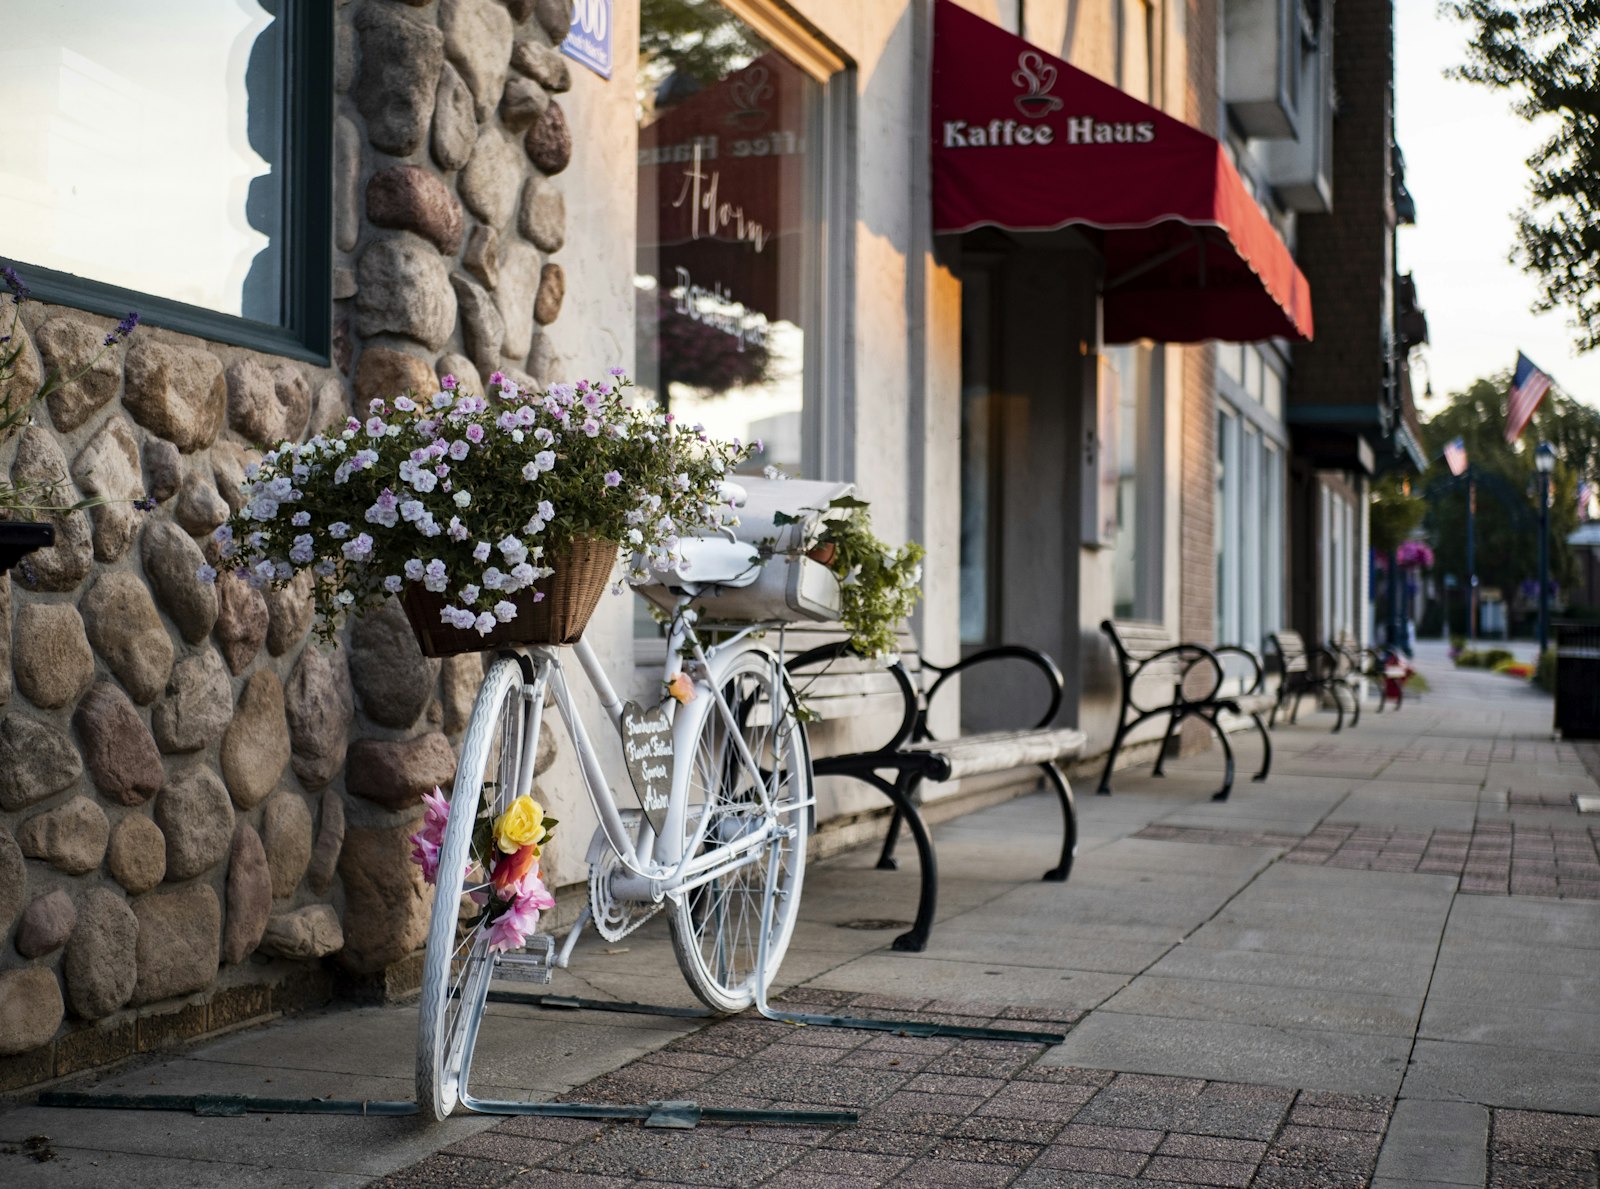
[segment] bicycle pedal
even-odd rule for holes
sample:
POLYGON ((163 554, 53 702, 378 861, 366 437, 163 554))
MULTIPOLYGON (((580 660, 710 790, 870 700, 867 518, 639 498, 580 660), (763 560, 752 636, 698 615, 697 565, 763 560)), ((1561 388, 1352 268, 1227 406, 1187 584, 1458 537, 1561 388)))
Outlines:
POLYGON ((527 937, 522 950, 495 954, 493 977, 513 981, 543 984, 548 984, 552 981, 555 964, 555 937, 549 934, 532 934, 527 937))

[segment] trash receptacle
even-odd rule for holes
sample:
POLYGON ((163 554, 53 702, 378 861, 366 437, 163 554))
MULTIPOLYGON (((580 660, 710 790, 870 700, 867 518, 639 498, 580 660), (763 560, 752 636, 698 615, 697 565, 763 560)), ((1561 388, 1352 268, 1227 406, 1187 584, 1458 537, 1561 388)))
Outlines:
POLYGON ((1565 739, 1600 739, 1600 624, 1556 624, 1555 727, 1565 739))

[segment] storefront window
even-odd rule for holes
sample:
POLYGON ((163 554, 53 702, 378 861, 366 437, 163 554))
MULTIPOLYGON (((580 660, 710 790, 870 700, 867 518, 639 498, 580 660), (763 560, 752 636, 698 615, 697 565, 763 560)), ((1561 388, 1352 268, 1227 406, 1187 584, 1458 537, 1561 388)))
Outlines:
POLYGON ((775 465, 794 475, 808 469, 808 404, 813 402, 821 238, 824 84, 765 42, 751 27, 713 0, 644 0, 641 11, 639 111, 638 258, 635 279, 638 314, 638 382, 683 420, 705 424, 715 435, 764 443, 751 469, 775 465))
POLYGON ((990 387, 993 360, 991 356, 993 273, 975 267, 964 272, 962 280, 962 305, 961 508, 959 573, 960 635, 963 645, 983 645, 993 640, 993 591, 996 568, 1000 506, 997 481, 1000 472, 996 399, 990 387))
POLYGON ((1116 499, 1117 531, 1113 558, 1114 616, 1120 619, 1159 620, 1163 587, 1161 572, 1162 541, 1159 532, 1162 486, 1162 356, 1158 348, 1142 346, 1107 349, 1109 367, 1102 373, 1115 384, 1116 392, 1108 395, 1118 403, 1117 448, 1118 461, 1116 499))
POLYGON ((216 315, 278 329, 317 325, 326 336, 328 149, 331 101, 329 9, 296 0, 150 0, 135 6, 109 6, 98 0, 55 0, 12 7, 0 53, 0 109, 11 113, 0 158, 0 255, 24 268, 40 297, 125 313, 128 293, 139 296, 139 309, 152 321, 256 345, 222 327, 216 315), (322 314, 304 307, 312 289, 321 288, 322 314))

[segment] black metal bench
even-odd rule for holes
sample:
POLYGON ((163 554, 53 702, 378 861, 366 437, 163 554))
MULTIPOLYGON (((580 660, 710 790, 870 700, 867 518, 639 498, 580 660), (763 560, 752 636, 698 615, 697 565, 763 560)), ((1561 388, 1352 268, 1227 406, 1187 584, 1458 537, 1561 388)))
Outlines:
POLYGON ((1270 772, 1273 748, 1260 712, 1274 706, 1271 696, 1265 691, 1263 666, 1255 654, 1240 646, 1205 646, 1193 643, 1173 643, 1158 626, 1105 620, 1100 627, 1110 640, 1121 678, 1121 700, 1117 725, 1097 790, 1102 796, 1111 794, 1110 780, 1117 756, 1133 731, 1146 722, 1166 717, 1166 728, 1153 773, 1162 777, 1168 749, 1184 719, 1195 718, 1207 724, 1218 737, 1225 759, 1224 783, 1212 800, 1225 800, 1230 795, 1235 771, 1233 751, 1220 717, 1223 711, 1251 718, 1264 744, 1261 770, 1252 779, 1263 782, 1270 772), (1242 677, 1231 672, 1228 664, 1236 659, 1245 668, 1242 677))
POLYGON ((976 653, 951 666, 934 665, 916 651, 914 642, 904 637, 901 658, 886 669, 851 652, 846 642, 830 642, 800 653, 787 663, 803 708, 831 701, 845 705, 849 715, 861 699, 882 693, 886 678, 899 698, 901 719, 891 738, 875 750, 813 758, 816 776, 843 776, 862 781, 889 798, 894 810, 878 864, 879 869, 895 869, 894 853, 902 824, 910 829, 920 864, 920 899, 913 927, 892 942, 895 950, 919 952, 927 947, 937 903, 937 864, 929 830, 918 808, 918 790, 923 781, 939 782, 1037 767, 1058 798, 1064 819, 1060 861, 1043 876, 1046 881, 1065 881, 1070 873, 1078 836, 1072 790, 1057 762, 1078 756, 1086 737, 1076 729, 1050 726, 1061 706, 1065 681, 1056 665, 1040 651, 1019 646, 1003 646, 976 653), (953 678, 977 665, 1000 660, 1021 661, 1040 672, 1050 690, 1048 706, 1034 726, 1025 729, 968 734, 952 739, 936 739, 929 725, 929 704, 953 678))
POLYGON ((1308 694, 1320 699, 1325 693, 1337 714, 1332 733, 1339 733, 1344 726, 1345 708, 1341 693, 1350 695, 1354 704, 1353 727, 1359 721, 1360 703, 1353 684, 1341 669, 1340 657, 1329 647, 1306 643, 1300 633, 1285 628, 1268 635, 1269 657, 1275 657, 1280 673, 1278 693, 1268 723, 1275 726, 1279 713, 1287 709, 1289 723, 1296 723, 1301 700, 1308 694))

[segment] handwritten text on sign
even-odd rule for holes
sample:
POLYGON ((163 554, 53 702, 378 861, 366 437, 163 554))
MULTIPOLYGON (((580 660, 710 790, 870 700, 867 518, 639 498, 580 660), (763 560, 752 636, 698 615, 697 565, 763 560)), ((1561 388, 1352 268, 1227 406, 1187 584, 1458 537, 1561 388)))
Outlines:
POLYGON ((621 722, 623 748, 630 779, 641 806, 658 836, 663 832, 672 783, 674 764, 672 725, 663 708, 655 707, 647 710, 632 702, 624 705, 621 722))

